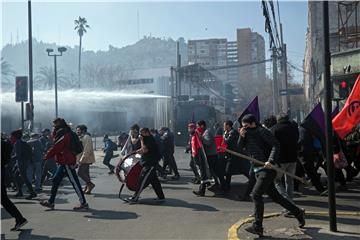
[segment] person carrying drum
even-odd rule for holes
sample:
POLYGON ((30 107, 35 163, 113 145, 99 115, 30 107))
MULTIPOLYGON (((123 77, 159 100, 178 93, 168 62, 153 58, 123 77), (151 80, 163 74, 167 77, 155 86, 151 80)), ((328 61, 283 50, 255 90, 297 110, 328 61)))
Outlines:
POLYGON ((141 128, 140 131, 141 148, 135 152, 141 155, 141 164, 143 168, 140 175, 139 185, 137 190, 132 197, 125 200, 131 204, 136 204, 138 201, 140 195, 144 188, 151 184, 157 196, 157 201, 164 201, 165 197, 159 180, 156 174, 156 167, 158 162, 160 158, 160 153, 158 147, 154 138, 151 134, 149 128, 141 128))

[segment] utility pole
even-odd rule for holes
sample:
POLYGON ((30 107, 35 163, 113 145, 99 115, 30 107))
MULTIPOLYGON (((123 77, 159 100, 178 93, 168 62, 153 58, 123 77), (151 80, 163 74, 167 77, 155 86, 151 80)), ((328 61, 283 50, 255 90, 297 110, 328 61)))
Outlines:
POLYGON ((175 129, 175 105, 176 107, 175 100, 175 86, 176 86, 175 82, 174 71, 174 67, 171 66, 170 69, 170 87, 171 99, 170 106, 171 104, 170 119, 170 128, 174 133, 175 129))
POLYGON ((272 50, 272 54, 273 70, 273 114, 276 115, 277 115, 279 111, 278 106, 278 99, 279 93, 278 84, 278 80, 277 63, 277 58, 276 47, 273 47, 272 50))
MULTIPOLYGON (((286 90, 288 89, 287 62, 287 47, 283 40, 283 30, 281 22, 280 24, 280 28, 281 46, 282 60, 281 64, 282 68, 282 85, 281 83, 282 89, 286 90)), ((288 94, 281 96, 282 108, 282 112, 285 113, 289 114, 291 113, 290 108, 290 95, 288 94)))
POLYGON ((180 75, 181 61, 181 57, 179 47, 179 41, 177 41, 176 44, 176 75, 177 91, 176 93, 178 98, 181 94, 181 82, 180 75))
MULTIPOLYGON (((28 40, 29 64, 29 101, 32 107, 34 107, 33 102, 33 65, 32 46, 32 25, 31 18, 32 20, 31 13, 31 1, 29 0, 28 3, 28 40)), ((28 130, 32 131, 33 127, 33 118, 34 118, 33 116, 30 120, 30 129, 28 130)))
POLYGON ((323 1, 323 23, 324 51, 324 82, 325 104, 325 125, 326 133, 325 131, 326 149, 327 168, 328 184, 328 195, 329 215, 329 219, 330 231, 335 232, 337 231, 336 208, 335 189, 334 164, 333 160, 332 139, 333 134, 331 113, 332 109, 331 94, 331 85, 330 64, 331 66, 329 35, 329 16, 328 1, 323 1))
POLYGON ((54 71, 55 77, 54 75, 55 83, 55 117, 58 118, 58 97, 57 84, 58 86, 57 81, 57 57, 58 56, 54 55, 54 71))

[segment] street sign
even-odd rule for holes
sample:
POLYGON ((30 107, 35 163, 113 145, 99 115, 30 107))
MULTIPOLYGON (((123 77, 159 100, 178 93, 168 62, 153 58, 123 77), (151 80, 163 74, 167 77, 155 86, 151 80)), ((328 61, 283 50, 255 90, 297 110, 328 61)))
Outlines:
POLYGON ((282 89, 280 90, 280 94, 281 96, 288 95, 300 95, 304 94, 304 89, 302 88, 293 88, 289 89, 282 89))
POLYGON ((17 76, 15 80, 16 80, 15 85, 15 101, 18 102, 24 102, 28 101, 28 77, 26 76, 17 76))

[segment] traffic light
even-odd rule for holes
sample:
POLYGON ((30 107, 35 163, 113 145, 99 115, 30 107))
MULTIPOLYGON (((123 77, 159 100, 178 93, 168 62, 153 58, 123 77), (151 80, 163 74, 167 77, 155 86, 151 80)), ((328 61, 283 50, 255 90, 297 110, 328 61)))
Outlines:
POLYGON ((15 87, 15 101, 18 102, 24 102, 28 101, 28 77, 26 76, 17 76, 15 80, 16 80, 15 87))
POLYGON ((30 103, 26 103, 25 110, 25 120, 33 120, 34 114, 33 110, 34 108, 32 104, 30 103))
POLYGON ((347 81, 343 80, 341 82, 340 80, 339 89, 339 98, 346 99, 348 97, 349 93, 349 87, 347 81))

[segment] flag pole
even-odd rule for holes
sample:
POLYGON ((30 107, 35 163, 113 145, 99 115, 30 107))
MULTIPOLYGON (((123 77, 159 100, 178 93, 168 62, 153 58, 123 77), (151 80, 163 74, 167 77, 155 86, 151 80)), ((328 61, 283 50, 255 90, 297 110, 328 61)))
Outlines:
MULTIPOLYGON (((248 160, 256 164, 261 165, 263 166, 265 163, 261 161, 243 154, 221 147, 218 148, 228 153, 235 156, 248 160)), ((297 180, 306 185, 309 185, 309 182, 304 179, 299 177, 294 174, 290 173, 279 168, 274 165, 272 165, 271 169, 286 175, 292 178, 297 180)))
POLYGON ((328 187, 329 216, 330 223, 329 221, 330 231, 335 232, 337 231, 336 208, 335 187, 334 168, 332 142, 332 138, 333 134, 331 113, 332 109, 331 96, 331 87, 330 68, 331 60, 330 56, 329 35, 329 1, 323 1, 323 23, 324 45, 324 82, 325 104, 325 127, 326 153, 327 165, 328 187))

